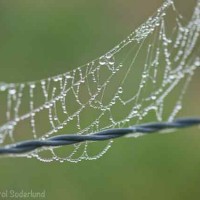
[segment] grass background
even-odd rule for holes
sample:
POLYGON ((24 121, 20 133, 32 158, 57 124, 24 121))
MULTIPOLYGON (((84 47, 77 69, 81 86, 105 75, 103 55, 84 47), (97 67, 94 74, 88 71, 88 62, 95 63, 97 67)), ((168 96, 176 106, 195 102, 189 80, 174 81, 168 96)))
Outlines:
MULTIPOLYGON (((94 200, 110 199, 161 200, 177 200, 198 199, 200 195, 200 142, 199 129, 194 128, 178 131, 173 134, 147 136, 136 139, 120 139, 115 141, 110 151, 100 159, 92 162, 84 161, 77 164, 69 163, 55 163, 45 164, 33 159, 18 158, 14 159, 4 158, 0 159, 0 192, 11 189, 29 191, 46 191, 46 199, 94 200)), ((103 0, 99 1, 85 0, 27 0, 0 0, 0 80, 7 82, 19 82, 38 79, 62 73, 81 65, 106 52, 125 37, 138 26, 161 5, 162 0, 122 0, 103 0)), ((184 100, 184 108, 179 116, 199 115, 200 111, 199 77, 200 73, 197 71, 184 100)), ((186 2, 175 0, 177 5, 186 16, 188 11, 194 4, 195 0, 186 2)))

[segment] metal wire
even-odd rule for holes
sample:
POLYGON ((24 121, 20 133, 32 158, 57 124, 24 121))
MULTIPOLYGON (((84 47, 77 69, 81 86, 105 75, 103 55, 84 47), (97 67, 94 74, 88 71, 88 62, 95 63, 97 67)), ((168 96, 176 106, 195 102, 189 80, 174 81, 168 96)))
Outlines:
POLYGON ((174 120, 176 121, 168 122, 157 122, 145 124, 137 125, 127 128, 122 128, 110 129, 98 132, 93 134, 87 135, 70 135, 68 134, 51 137, 45 140, 29 140, 10 145, 4 146, 5 147, 0 147, 0 155, 9 154, 17 154, 26 153, 34 150, 38 148, 47 147, 53 147, 60 146, 69 145, 86 141, 102 141, 122 137, 129 134, 133 135, 139 133, 148 134, 158 132, 163 130, 172 129, 176 129, 189 127, 197 125, 200 125, 200 118, 181 118, 179 119, 174 120))

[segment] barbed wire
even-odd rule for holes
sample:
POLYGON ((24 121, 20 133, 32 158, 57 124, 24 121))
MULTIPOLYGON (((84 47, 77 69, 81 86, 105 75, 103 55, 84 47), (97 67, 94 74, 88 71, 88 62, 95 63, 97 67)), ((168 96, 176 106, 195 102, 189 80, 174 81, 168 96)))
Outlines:
POLYGON ((85 135, 69 135, 71 134, 60 135, 48 138, 44 140, 28 140, 21 142, 9 145, 3 146, 5 147, 0 147, 0 155, 11 154, 17 154, 26 153, 34 150, 38 148, 47 147, 53 147, 69 145, 86 141, 101 141, 113 139, 125 136, 130 134, 133 136, 139 133, 145 134, 149 134, 169 129, 176 129, 185 128, 197 125, 200 125, 200 118, 196 117, 198 118, 183 118, 177 119, 171 122, 156 122, 138 125, 133 126, 128 128, 119 128, 104 130, 93 134, 85 135))

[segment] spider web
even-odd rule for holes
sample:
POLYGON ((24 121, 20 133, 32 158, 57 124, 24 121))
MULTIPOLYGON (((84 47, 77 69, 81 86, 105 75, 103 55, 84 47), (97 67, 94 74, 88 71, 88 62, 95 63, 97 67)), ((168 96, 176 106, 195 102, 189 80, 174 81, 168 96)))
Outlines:
MULTIPOLYGON (((172 0, 166 0, 153 16, 149 19, 114 48, 101 57, 73 70, 57 76, 33 82, 19 83, 0 83, 0 108, 1 112, 0 127, 0 144, 3 146, 13 144, 16 142, 31 139, 38 139, 43 140, 52 136, 60 134, 76 134, 80 135, 91 134, 102 130, 111 128, 128 127, 150 119, 156 121, 168 120, 172 121, 181 108, 182 99, 193 74, 196 68, 200 66, 199 52, 198 48, 200 29, 200 0, 198 0, 193 12, 191 19, 186 23, 184 19, 178 12, 172 0)), ((29 158, 34 157, 42 161, 48 162, 56 160, 61 162, 66 161, 77 162, 83 160, 92 160, 101 157, 111 146, 112 141, 105 143, 86 142, 65 147, 43 148, 32 151, 34 152, 18 155, 29 158)))

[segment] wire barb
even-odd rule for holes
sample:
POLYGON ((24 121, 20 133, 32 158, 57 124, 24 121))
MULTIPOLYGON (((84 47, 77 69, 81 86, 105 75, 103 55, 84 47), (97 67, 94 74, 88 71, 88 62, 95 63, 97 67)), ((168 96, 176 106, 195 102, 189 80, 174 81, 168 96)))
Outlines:
POLYGON ((70 145, 86 141, 101 141, 118 138, 121 137, 131 134, 132 135, 139 133, 148 134, 158 132, 163 130, 185 128, 197 125, 200 125, 200 118, 181 118, 179 119, 174 120, 176 121, 168 122, 157 122, 145 124, 137 125, 127 128, 120 128, 104 130, 103 131, 88 135, 60 135, 48 138, 49 139, 43 140, 29 140, 9 145, 2 147, 0 147, 0 155, 11 154, 17 154, 26 153, 42 147, 52 147, 70 145))

